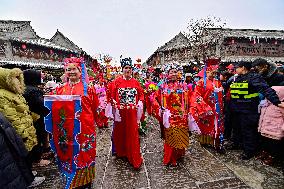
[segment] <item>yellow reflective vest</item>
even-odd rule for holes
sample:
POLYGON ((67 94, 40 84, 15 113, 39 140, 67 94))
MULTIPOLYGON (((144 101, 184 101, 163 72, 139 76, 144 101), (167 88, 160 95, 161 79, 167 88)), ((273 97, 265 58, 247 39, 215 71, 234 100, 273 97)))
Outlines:
POLYGON ((259 93, 249 93, 249 88, 248 81, 245 81, 241 82, 235 82, 230 85, 231 90, 230 91, 232 100, 233 99, 249 99, 254 98, 259 96, 259 93))

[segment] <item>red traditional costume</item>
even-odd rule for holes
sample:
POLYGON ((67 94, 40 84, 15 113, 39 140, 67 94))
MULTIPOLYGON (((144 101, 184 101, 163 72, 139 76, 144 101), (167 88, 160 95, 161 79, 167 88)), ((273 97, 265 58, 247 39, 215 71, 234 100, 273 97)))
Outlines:
POLYGON ((155 99, 159 105, 163 107, 164 111, 163 112, 158 119, 162 122, 164 127, 161 127, 163 133, 164 131, 164 159, 163 163, 166 165, 171 164, 175 166, 177 162, 177 160, 181 158, 185 153, 185 149, 189 146, 189 135, 188 122, 189 104, 189 100, 191 92, 187 87, 186 83, 175 82, 173 83, 166 83, 160 84, 160 90, 156 93, 157 95, 155 99))
MULTIPOLYGON (((56 95, 60 96, 63 95, 73 95, 69 97, 79 96, 81 104, 79 105, 81 112, 75 115, 80 122, 80 126, 75 125, 71 125, 67 128, 67 123, 69 118, 66 115, 66 120, 63 124, 66 128, 62 134, 66 135, 67 138, 62 135, 61 138, 59 135, 59 142, 65 138, 65 141, 70 142, 66 145, 70 146, 70 151, 74 145, 74 149, 79 148, 75 151, 71 151, 68 155, 58 148, 54 150, 56 150, 57 156, 61 161, 65 159, 72 162, 72 171, 70 171, 72 178, 68 175, 66 187, 64 188, 74 188, 82 186, 91 183, 95 177, 95 168, 96 146, 96 138, 95 121, 97 118, 97 110, 99 106, 99 102, 94 87, 81 80, 78 83, 72 84, 68 82, 61 86, 56 89, 56 95), (74 130, 77 130, 76 126, 80 128, 78 134, 73 134, 74 130)), ((70 116, 74 115, 74 111, 70 112, 70 108, 63 105, 61 108, 64 112, 70 116)), ((76 58, 67 59, 67 63, 73 63, 79 66, 81 61, 76 58)), ((52 111, 52 115, 53 114, 58 111, 52 111)), ((57 144, 57 141, 55 141, 55 149, 57 144)), ((86 70, 82 70, 81 68, 79 69, 83 72, 86 70)), ((64 162, 60 166, 61 169, 64 162)), ((81 74, 83 75, 87 73, 86 72, 81 74)), ((56 128, 54 125, 52 129, 56 128)), ((64 170, 59 170, 62 171, 64 174, 64 170)), ((57 101, 52 103, 58 103, 57 101)), ((52 134, 55 135, 57 134, 55 133, 52 134)), ((55 139, 53 135, 53 139, 55 139)))
MULTIPOLYGON (((191 99, 191 113, 199 128, 201 132, 200 137, 199 135, 199 140, 201 144, 210 145, 216 148, 220 147, 220 143, 222 143, 222 139, 223 135, 222 134, 224 129, 223 120, 223 89, 220 81, 216 79, 209 79, 205 77, 199 80, 195 88, 195 95, 191 99)), ((208 71, 218 70, 216 66, 209 65, 206 69, 208 71)), ((204 74, 204 69, 203 72, 204 74)))
POLYGON ((99 112, 98 112, 100 119, 97 120, 97 124, 98 128, 100 128, 107 127, 108 123, 108 119, 105 114, 105 110, 107 105, 107 103, 106 88, 102 85, 104 84, 96 84, 95 87, 97 95, 99 99, 99 112))
POLYGON ((146 110, 149 115, 152 115, 153 113, 153 104, 155 93, 158 89, 158 86, 153 82, 149 82, 145 83, 145 102, 146 110))
POLYGON ((143 90, 140 84, 137 80, 133 78, 126 80, 124 76, 118 78, 113 81, 111 89, 112 94, 111 97, 114 103, 115 113, 115 119, 113 131, 113 142, 115 147, 116 157, 127 157, 129 162, 133 165, 136 169, 140 167, 143 161, 141 156, 140 149, 138 125, 139 119, 137 114, 139 109, 137 108, 139 104, 142 104, 144 98, 143 94, 143 90))

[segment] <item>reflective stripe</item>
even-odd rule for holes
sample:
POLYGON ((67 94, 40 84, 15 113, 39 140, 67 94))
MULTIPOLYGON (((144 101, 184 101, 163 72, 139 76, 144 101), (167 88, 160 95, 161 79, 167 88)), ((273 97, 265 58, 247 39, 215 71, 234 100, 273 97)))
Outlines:
POLYGON ((229 92, 236 94, 243 94, 247 95, 248 93, 248 91, 232 90, 229 92))
POLYGON ((259 93, 255 93, 249 94, 248 87, 248 82, 245 82, 241 83, 233 83, 230 85, 231 91, 230 90, 231 96, 231 98, 235 99, 238 98, 242 98, 247 99, 254 98, 259 96, 259 93), (241 96, 241 97, 239 96, 240 94, 241 96), (241 89, 243 90, 240 90, 241 89))
POLYGON ((232 83, 230 86, 230 88, 248 88, 248 83, 232 83))
POLYGON ((233 99, 234 98, 241 98, 237 95, 235 95, 231 94, 231 98, 233 99))
MULTIPOLYGON (((254 98, 259 96, 259 93, 252 93, 254 94, 244 95, 245 100, 246 99, 254 98)), ((240 96, 238 95, 231 94, 231 98, 233 99, 240 98, 240 96)))
POLYGON ((260 96, 259 95, 259 93, 251 93, 253 94, 245 95, 244 94, 244 98, 248 99, 246 98, 252 98, 260 96))

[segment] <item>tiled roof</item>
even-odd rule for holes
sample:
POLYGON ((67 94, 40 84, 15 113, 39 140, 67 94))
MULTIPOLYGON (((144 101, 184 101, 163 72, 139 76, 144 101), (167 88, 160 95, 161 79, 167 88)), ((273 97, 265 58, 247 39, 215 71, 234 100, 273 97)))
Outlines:
POLYGON ((30 25, 30 21, 20 21, 4 20, 0 20, 0 32, 14 32, 22 29, 30 25))
POLYGON ((12 38, 12 40, 24 43, 32 44, 45 47, 57 49, 65 51, 67 51, 76 52, 74 51, 69 49, 56 44, 51 42, 47 39, 42 38, 34 39, 24 39, 12 38))
POLYGON ((186 37, 181 33, 181 32, 172 39, 164 45, 157 49, 159 50, 157 50, 158 52, 165 51, 169 51, 169 50, 185 48, 190 47, 190 43, 188 38, 186 37))
MULTIPOLYGON (((84 51, 74 43, 68 38, 64 35, 58 30, 57 30, 53 37, 50 39, 50 41, 57 44, 56 40, 54 39, 58 36, 60 36, 60 38, 64 40, 68 45, 69 46, 64 46, 67 48, 71 46, 73 51, 77 51, 79 52, 84 51)), ((64 45, 63 43, 62 46, 64 45)))
POLYGON ((277 62, 284 62, 284 57, 272 57, 256 56, 225 56, 227 57, 222 57, 221 60, 223 62, 233 62, 246 61, 251 62, 258 58, 262 58, 268 60, 266 61, 277 62))
POLYGON ((236 37, 255 38, 265 38, 280 39, 284 39, 284 31, 282 30, 268 30, 250 29, 233 29, 225 28, 221 29, 217 28, 211 28, 209 29, 213 31, 220 32, 220 29, 224 37, 236 37))

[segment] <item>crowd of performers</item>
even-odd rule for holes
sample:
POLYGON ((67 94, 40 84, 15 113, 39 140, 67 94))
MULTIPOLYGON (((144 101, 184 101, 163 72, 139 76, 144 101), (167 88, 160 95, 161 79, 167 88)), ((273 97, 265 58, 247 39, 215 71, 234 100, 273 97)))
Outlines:
POLYGON ((264 60, 256 60, 254 72, 251 71, 252 64, 247 62, 240 62, 235 65, 229 65, 225 71, 218 73, 219 59, 208 59, 202 69, 193 80, 191 73, 184 74, 181 66, 173 63, 164 66, 160 75, 155 78, 152 74, 153 68, 148 68, 146 76, 142 78, 136 70, 134 70, 131 58, 121 59, 122 74, 116 75, 114 79, 106 82, 102 78, 95 81, 89 80, 83 60, 78 58, 70 58, 65 60, 65 71, 66 83, 56 88, 51 95, 45 97, 45 105, 52 111, 45 119, 47 131, 53 134, 51 146, 56 153, 60 171, 66 178, 66 188, 87 188, 91 186, 91 182, 95 176, 96 136, 95 124, 100 128, 112 126, 112 154, 118 158, 125 157, 134 169, 140 170, 143 160, 140 149, 139 134, 144 133, 149 126, 145 121, 145 115, 152 116, 158 120, 160 127, 152 129, 160 129, 162 139, 164 143, 164 151, 163 164, 167 166, 176 166, 178 162, 184 155, 190 144, 190 136, 194 133, 201 145, 215 148, 219 153, 224 153, 224 140, 231 141, 229 149, 243 148, 242 160, 249 159, 257 155, 259 138, 258 130, 260 96, 268 100, 261 111, 266 123, 270 118, 265 117, 265 108, 272 104, 275 112, 279 112, 278 130, 272 133, 267 134, 263 128, 259 128, 262 135, 269 139, 265 144, 275 144, 275 140, 283 146, 284 128, 283 110, 284 104, 283 87, 277 87, 273 89, 269 86, 284 85, 284 76, 279 73, 274 73, 277 83, 268 85, 262 72, 256 73, 262 64, 269 64, 264 60))
MULTIPOLYGON (((122 73, 115 75, 113 79, 107 81, 102 78, 89 78, 83 58, 70 57, 65 59, 63 83, 59 85, 51 81, 46 83, 45 94, 35 87, 41 80, 41 71, 22 71, 18 69, 8 69, 0 68, 0 119, 1 123, 0 132, 0 138, 5 139, 0 141, 1 149, 9 148, 11 150, 10 158, 16 161, 21 161, 22 171, 16 170, 23 178, 23 182, 16 184, 24 188, 30 185, 34 186, 44 181, 31 172, 32 164, 36 161, 41 161, 39 154, 49 146, 47 139, 50 134, 50 147, 55 155, 60 172, 65 180, 65 188, 91 188, 95 177, 96 157, 96 128, 111 127, 112 155, 118 158, 126 159, 135 170, 140 170, 143 163, 139 138, 141 134, 147 134, 148 128, 160 130, 163 147, 163 165, 168 166, 177 166, 179 162, 184 156, 191 142, 195 137, 203 147, 210 147, 221 153, 225 153, 225 149, 233 150, 238 149, 244 150, 241 159, 247 160, 257 156, 268 164, 275 158, 283 159, 284 133, 284 75, 278 72, 275 64, 259 58, 253 62, 239 62, 221 70, 219 59, 206 59, 204 66, 194 77, 192 73, 184 73, 182 66, 174 63, 162 66, 159 73, 153 67, 144 68, 145 74, 134 68, 131 58, 121 59, 122 73), (151 115, 160 124, 150 126, 146 119, 151 115), (37 81, 32 77, 29 72, 36 74, 37 81), (44 134, 43 123, 48 134, 44 134), (24 87, 24 80, 29 87, 24 87), (18 143, 9 143, 16 140, 18 143)), ((0 186, 6 186, 13 182, 2 183, 1 178, 0 186)), ((49 162, 43 161, 47 165, 49 162)), ((5 166, 9 166, 6 161, 5 166)))

